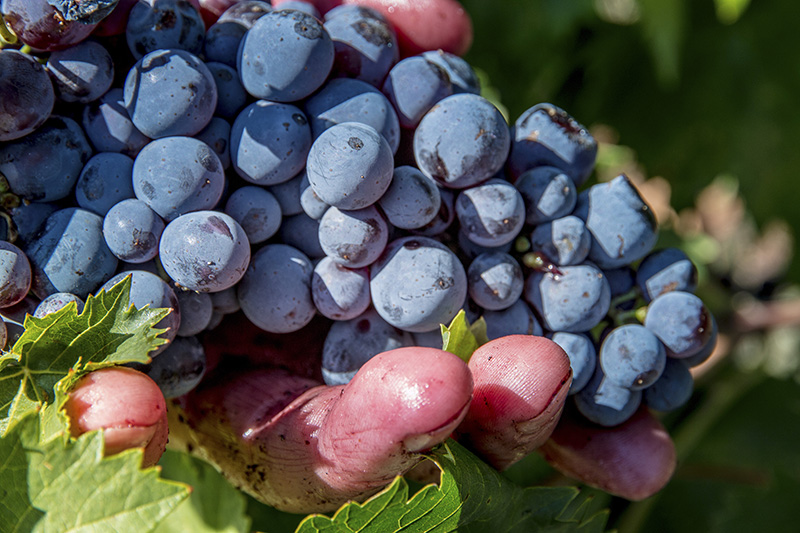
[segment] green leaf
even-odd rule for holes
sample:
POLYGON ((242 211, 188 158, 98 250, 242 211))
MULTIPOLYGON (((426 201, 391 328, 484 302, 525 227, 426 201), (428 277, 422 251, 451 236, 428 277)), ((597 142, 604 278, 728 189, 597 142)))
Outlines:
POLYGON ((450 352, 458 356, 466 362, 468 362, 473 352, 482 344, 487 342, 486 335, 486 327, 482 317, 471 326, 466 319, 465 310, 461 310, 451 322, 447 328, 444 324, 440 325, 443 341, 443 350, 450 352))
POLYGON ((41 319, 27 316, 24 325, 26 330, 14 345, 10 354, 0 357, 0 417, 7 420, 0 425, 3 430, 26 413, 54 400, 56 396, 56 384, 65 377, 75 380, 86 372, 114 364, 149 361, 148 353, 167 341, 157 337, 164 331, 153 327, 169 313, 168 309, 136 309, 129 305, 130 276, 125 279, 110 289, 88 297, 83 312, 79 315, 74 303, 41 319))
POLYGON ((571 487, 535 487, 523 488, 510 482, 499 473, 454 441, 450 440, 430 453, 430 457, 442 471, 440 486, 426 485, 409 500, 408 483, 400 476, 388 487, 362 504, 351 502, 339 509, 332 518, 321 515, 311 515, 297 529, 297 533, 332 532, 400 532, 494 531, 513 532, 586 532, 603 531, 608 513, 588 513, 586 499, 576 501, 578 490, 571 487))
POLYGON ((105 531, 141 533, 151 531, 190 493, 185 485, 158 479, 158 469, 140 470, 142 449, 132 449, 107 458, 103 458, 103 436, 101 432, 87 433, 76 440, 54 439, 46 443, 40 443, 40 416, 29 414, 0 439, 0 487, 11 492, 3 496, 0 514, 3 531, 46 532, 92 532, 105 531))
POLYGON ((236 489, 209 464, 186 454, 168 450, 158 463, 162 468, 162 478, 181 482, 193 487, 190 497, 184 501, 155 529, 155 533, 180 533, 188 531, 195 533, 246 533, 250 531, 251 521, 246 512, 247 503, 244 494, 236 489))

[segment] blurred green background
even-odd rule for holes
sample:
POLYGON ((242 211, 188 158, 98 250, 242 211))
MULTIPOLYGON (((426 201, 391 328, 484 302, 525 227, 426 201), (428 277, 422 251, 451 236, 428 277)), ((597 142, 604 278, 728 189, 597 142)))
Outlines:
MULTIPOLYGON (((596 492, 596 505, 611 507, 610 526, 625 532, 747 531, 800 531, 794 515, 800 495, 800 319, 800 261, 792 249, 800 226, 800 187, 796 184, 800 165, 800 70, 797 8, 793 2, 733 0, 516 0, 500 2, 461 0, 474 21, 474 44, 465 58, 485 76, 491 96, 504 105, 511 123, 531 105, 545 101, 557 104, 593 131, 600 131, 623 151, 601 146, 597 169, 634 168, 646 178, 659 176, 671 185, 670 203, 678 213, 699 212, 704 223, 697 225, 697 217, 675 215, 662 235, 661 245, 680 245, 701 264, 701 295, 720 321, 722 361, 697 379, 697 390, 689 406, 663 419, 676 443, 680 464, 668 488, 647 501, 633 504, 596 492)), ((535 455, 508 471, 508 476, 523 484, 558 483, 558 476, 535 455)))

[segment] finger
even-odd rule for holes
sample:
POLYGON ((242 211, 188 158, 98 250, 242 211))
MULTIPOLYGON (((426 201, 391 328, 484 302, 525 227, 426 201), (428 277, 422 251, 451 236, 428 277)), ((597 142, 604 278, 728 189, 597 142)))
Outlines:
POLYGON ((454 355, 436 349, 411 347, 378 354, 366 363, 346 387, 314 387, 314 381, 274 369, 243 373, 197 390, 185 399, 186 410, 173 417, 173 441, 215 463, 234 483, 262 501, 288 512, 332 511, 349 499, 361 499, 373 493, 418 462, 419 452, 445 440, 464 417, 472 390, 471 374, 465 364, 454 355))
POLYGON ((676 464, 676 457, 674 445, 668 433, 660 423, 645 407, 641 407, 627 422, 612 428, 597 426, 570 409, 547 442, 539 450, 547 461, 564 474, 610 493, 632 500, 641 500, 654 494, 664 487, 673 474, 676 464))
POLYGON ((345 3, 364 5, 375 9, 384 15, 395 29, 402 58, 417 54, 424 51, 440 49, 458 55, 466 53, 472 42, 473 32, 470 18, 458 0, 419 0, 412 2, 398 2, 394 0, 346 0, 345 3))
POLYGON ((469 363, 474 381, 474 394, 468 414, 457 432, 458 439, 495 467, 502 470, 526 456, 548 439, 560 417, 571 382, 571 371, 568 357, 558 345, 543 337, 524 335, 513 335, 491 341, 474 352, 469 363))
POLYGON ((73 388, 65 405, 65 410, 70 420, 70 433, 76 437, 88 431, 104 429, 105 453, 111 455, 130 448, 144 447, 143 467, 155 465, 164 452, 168 436, 166 403, 160 390, 153 380, 143 373, 124 367, 112 367, 93 372, 80 379, 73 388))

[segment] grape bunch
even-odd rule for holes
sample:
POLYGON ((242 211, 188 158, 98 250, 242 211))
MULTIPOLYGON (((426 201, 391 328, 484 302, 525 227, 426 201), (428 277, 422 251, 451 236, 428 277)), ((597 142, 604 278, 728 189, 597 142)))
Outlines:
POLYGON ((608 427, 625 421, 643 402, 662 412, 686 402, 693 386, 689 367, 707 359, 715 343, 716 325, 706 306, 693 294, 697 270, 679 249, 653 250, 658 233, 652 211, 626 176, 589 186, 598 144, 581 124, 555 105, 540 102, 523 113, 511 127, 495 105, 480 95, 480 82, 469 63, 442 49, 401 56, 401 37, 379 11, 347 3, 320 15, 309 3, 294 1, 275 6, 260 0, 199 4, 181 0, 71 2, 67 0, 2 0, 0 11, 19 42, 0 49, 0 174, 3 198, 0 250, 2 342, 8 346, 21 334, 25 313, 42 317, 132 275, 131 303, 173 310, 160 324, 166 342, 145 369, 171 399, 190 392, 214 363, 206 358, 201 336, 231 314, 275 335, 316 327, 326 331, 320 372, 327 384, 346 384, 370 357, 393 348, 416 345, 441 348, 440 328, 464 309, 470 321, 484 319, 489 340, 513 334, 546 335, 565 349, 572 366, 574 400, 581 414, 608 427), (635 311, 647 305, 643 323, 635 311))

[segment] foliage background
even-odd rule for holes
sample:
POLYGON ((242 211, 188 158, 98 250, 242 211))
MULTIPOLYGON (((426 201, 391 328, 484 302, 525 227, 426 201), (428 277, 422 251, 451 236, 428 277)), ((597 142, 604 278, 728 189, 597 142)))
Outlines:
MULTIPOLYGON (((699 240, 682 228, 681 215, 663 235, 661 245, 678 244, 701 263, 701 293, 716 314, 721 330, 720 362, 697 379, 698 388, 689 407, 664 419, 676 442, 680 462, 674 480, 658 496, 634 505, 597 493, 597 504, 612 506, 611 526, 623 531, 797 531, 792 516, 800 489, 800 455, 795 438, 800 424, 800 311, 800 261, 792 252, 793 237, 800 226, 800 187, 796 184, 800 159, 796 144, 800 137, 800 61, 796 60, 800 42, 792 2, 735 0, 509 0, 501 2, 461 0, 473 19, 475 40, 466 58, 489 79, 492 94, 506 107, 511 123, 531 105, 544 101, 560 105, 593 131, 600 126, 613 143, 627 148, 623 151, 600 150, 611 166, 636 168, 647 177, 660 176, 669 184, 668 199, 677 213, 717 209, 718 226, 729 226, 727 239, 707 223, 699 240), (774 240, 758 237, 771 229, 783 236, 774 240)), ((536 455, 506 474, 522 484, 562 482, 536 455)))

